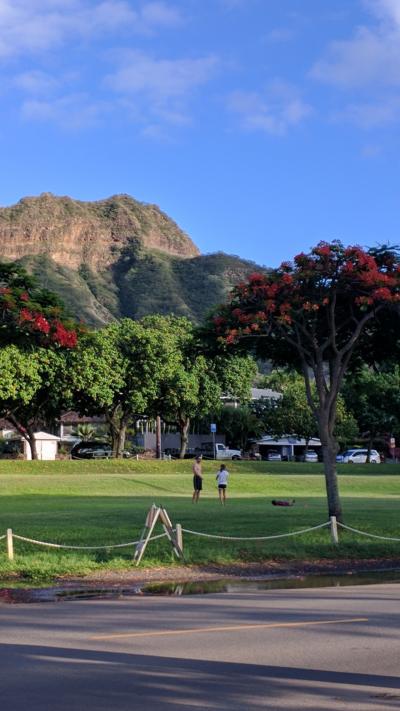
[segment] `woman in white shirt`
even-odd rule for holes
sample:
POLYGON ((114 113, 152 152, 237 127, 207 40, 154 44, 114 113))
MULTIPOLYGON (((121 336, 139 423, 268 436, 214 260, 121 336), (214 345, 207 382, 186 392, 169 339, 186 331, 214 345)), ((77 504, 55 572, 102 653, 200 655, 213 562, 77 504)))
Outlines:
POLYGON ((229 474, 226 468, 226 464, 221 464, 220 469, 216 476, 217 483, 218 487, 219 499, 221 504, 225 506, 226 498, 226 491, 229 474))

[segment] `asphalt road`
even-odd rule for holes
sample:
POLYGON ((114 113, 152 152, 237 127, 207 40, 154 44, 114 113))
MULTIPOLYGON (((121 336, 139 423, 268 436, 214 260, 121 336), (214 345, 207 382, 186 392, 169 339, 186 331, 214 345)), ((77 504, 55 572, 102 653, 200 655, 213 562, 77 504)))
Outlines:
POLYGON ((117 711, 176 709, 250 710, 255 709, 337 711, 367 711, 400 708, 400 584, 370 586, 254 592, 184 597, 153 598, 147 597, 0 606, 0 711, 117 711))

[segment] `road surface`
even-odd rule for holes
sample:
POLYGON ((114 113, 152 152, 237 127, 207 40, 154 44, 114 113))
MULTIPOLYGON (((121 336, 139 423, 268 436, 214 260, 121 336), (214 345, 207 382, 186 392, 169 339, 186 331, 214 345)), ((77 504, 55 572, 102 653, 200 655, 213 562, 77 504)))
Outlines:
POLYGON ((336 711, 368 711, 400 708, 400 584, 293 590, 254 591, 183 597, 137 597, 117 599, 12 605, 0 605, 0 704, 2 711, 106 711, 211 709, 232 711, 252 709, 336 711))

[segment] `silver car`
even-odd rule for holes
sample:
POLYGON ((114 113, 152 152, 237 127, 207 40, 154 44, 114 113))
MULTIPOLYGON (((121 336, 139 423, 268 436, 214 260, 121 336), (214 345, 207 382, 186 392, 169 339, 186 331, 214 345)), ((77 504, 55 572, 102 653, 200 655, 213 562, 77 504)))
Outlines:
POLYGON ((304 455, 304 461, 307 462, 318 462, 318 455, 316 451, 314 450, 308 450, 304 455))
MULTIPOLYGON (((342 455, 338 455, 336 459, 338 462, 347 463, 367 463, 368 449, 352 449, 345 451, 342 455)), ((374 463, 378 464, 382 462, 379 454, 376 449, 370 449, 370 463, 374 463)))

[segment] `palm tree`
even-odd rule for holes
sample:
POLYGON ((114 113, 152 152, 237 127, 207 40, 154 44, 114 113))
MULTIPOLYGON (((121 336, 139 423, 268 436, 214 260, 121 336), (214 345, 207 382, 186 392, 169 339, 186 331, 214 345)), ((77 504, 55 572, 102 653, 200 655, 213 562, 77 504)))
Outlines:
POLYGON ((96 429, 91 424, 87 423, 81 423, 83 424, 78 424, 72 434, 75 437, 79 437, 79 439, 87 441, 93 441, 96 437, 96 429))

